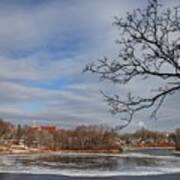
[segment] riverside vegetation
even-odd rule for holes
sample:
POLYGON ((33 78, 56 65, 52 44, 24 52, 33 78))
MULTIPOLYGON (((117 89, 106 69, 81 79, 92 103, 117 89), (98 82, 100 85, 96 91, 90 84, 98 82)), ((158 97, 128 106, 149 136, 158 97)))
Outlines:
POLYGON ((0 153, 29 153, 36 152, 59 151, 87 152, 104 153, 119 153, 123 151, 123 149, 137 148, 156 147, 161 147, 165 148, 169 147, 177 149, 175 150, 180 150, 180 129, 177 129, 174 133, 160 132, 151 131, 143 128, 139 130, 134 133, 128 133, 120 134, 110 128, 103 126, 81 126, 74 129, 64 129, 53 126, 39 126, 31 125, 33 126, 23 125, 25 126, 19 125, 16 126, 10 123, 0 119, 0 153))
POLYGON ((111 129, 101 126, 84 126, 78 127, 74 129, 62 129, 51 126, 23 126, 19 125, 16 127, 13 125, 2 120, 0 122, 0 141, 2 152, 5 146, 10 149, 15 145, 19 145, 22 149, 24 147, 33 149, 58 151, 61 150, 67 151, 69 150, 73 151, 106 152, 121 152, 122 150, 120 144, 119 135, 111 129))

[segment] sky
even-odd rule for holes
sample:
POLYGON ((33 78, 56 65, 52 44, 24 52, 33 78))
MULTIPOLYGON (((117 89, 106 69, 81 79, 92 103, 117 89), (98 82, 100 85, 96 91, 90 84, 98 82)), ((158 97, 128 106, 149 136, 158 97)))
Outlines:
MULTIPOLYGON (((135 82, 126 87, 122 87, 106 82, 99 81, 97 76, 82 72, 85 65, 105 56, 109 58, 116 58, 118 55, 118 47, 115 41, 118 37, 118 29, 112 25, 114 16, 124 16, 126 12, 138 8, 143 8, 148 4, 146 0, 68 0, 0 0, 0 117, 13 123, 30 124, 34 123, 41 124, 55 125, 66 128, 72 128, 81 125, 106 125, 112 127, 121 124, 120 115, 112 116, 109 112, 108 107, 99 91, 102 90, 109 93, 117 92, 123 95, 130 90, 135 90, 142 93, 153 86, 145 82, 138 84, 135 82)), ((134 117, 134 120, 125 131, 132 131, 144 127, 156 130, 172 130, 180 126, 180 114, 179 110, 180 104, 180 96, 177 94, 168 99, 168 103, 165 103, 158 115, 158 120, 152 120, 149 115, 149 111, 145 111, 138 114, 134 117)), ((179 0, 161 0, 166 6, 177 5, 179 0)))

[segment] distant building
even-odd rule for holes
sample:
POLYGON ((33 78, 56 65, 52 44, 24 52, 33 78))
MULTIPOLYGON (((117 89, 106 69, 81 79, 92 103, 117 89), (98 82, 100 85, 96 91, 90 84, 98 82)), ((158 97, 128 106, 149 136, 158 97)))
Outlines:
POLYGON ((32 126, 31 129, 32 132, 39 131, 47 131, 49 133, 53 133, 57 131, 57 127, 55 126, 48 126, 42 125, 44 126, 32 126))
POLYGON ((42 131, 46 131, 50 133, 53 133, 57 130, 56 126, 41 126, 38 128, 42 131))

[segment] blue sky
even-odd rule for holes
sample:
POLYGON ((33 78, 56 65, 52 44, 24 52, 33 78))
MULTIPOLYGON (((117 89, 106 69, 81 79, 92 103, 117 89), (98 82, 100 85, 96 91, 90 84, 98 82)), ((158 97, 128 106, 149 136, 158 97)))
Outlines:
MULTIPOLYGON (((135 1, 129 0, 75 0, 70 0, 66 1, 60 0, 1 0, 0 3, 0 98, 0 117, 16 123, 32 123, 33 120, 39 123, 54 124, 65 127, 74 127, 78 125, 103 124, 114 126, 120 123, 120 116, 113 116, 108 112, 108 108, 99 92, 102 88, 107 92, 111 92, 115 91, 124 94, 127 90, 146 91, 143 84, 132 84, 128 87, 120 87, 109 84, 105 82, 99 82, 96 76, 88 74, 83 74, 82 70, 86 64, 104 56, 111 58, 117 57, 118 53, 118 47, 114 42, 118 37, 118 30, 112 26, 114 16, 123 16, 126 12, 139 7, 144 7, 148 1, 144 0, 135 1)), ((166 103, 159 115, 159 121, 154 121, 149 119, 148 112, 144 112, 138 115, 128 129, 135 130, 143 125, 153 129, 171 130, 180 125, 178 118, 180 114, 178 109, 179 105, 179 95, 174 98, 170 98, 168 103, 166 103)), ((163 2, 166 6, 177 5, 178 1, 168 1, 164 0, 163 2)), ((148 83, 147 88, 152 88, 148 83)))

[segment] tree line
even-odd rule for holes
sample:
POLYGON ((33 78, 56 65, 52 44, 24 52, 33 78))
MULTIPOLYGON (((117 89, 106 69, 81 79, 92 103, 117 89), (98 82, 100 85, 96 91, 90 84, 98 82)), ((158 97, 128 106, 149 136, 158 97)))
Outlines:
POLYGON ((22 144, 30 148, 41 148, 53 150, 111 150, 115 149, 117 150, 121 150, 120 143, 119 145, 120 139, 119 134, 115 132, 110 128, 102 126, 81 126, 74 129, 57 129, 51 132, 45 129, 38 130, 38 128, 25 125, 25 126, 18 125, 17 128, 13 125, 2 120, 0 120, 0 135, 1 145, 6 144, 15 144, 17 145, 22 144))
POLYGON ((80 126, 73 129, 57 129, 53 131, 44 130, 40 130, 36 127, 29 126, 25 125, 24 126, 18 125, 16 126, 8 122, 6 122, 0 119, 0 145, 13 145, 11 144, 19 145, 23 145, 29 148, 39 148, 53 150, 97 150, 115 150, 122 151, 122 146, 134 145, 132 143, 140 144, 152 142, 156 144, 160 144, 162 142, 169 142, 174 143, 177 150, 180 150, 180 128, 174 132, 170 133, 166 137, 166 133, 162 132, 151 131, 143 128, 138 130, 134 133, 130 133, 118 134, 117 132, 110 128, 102 126, 80 126))

